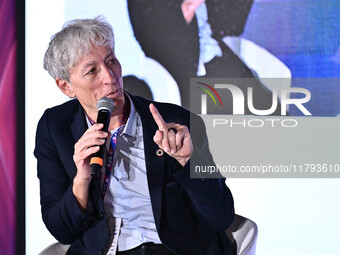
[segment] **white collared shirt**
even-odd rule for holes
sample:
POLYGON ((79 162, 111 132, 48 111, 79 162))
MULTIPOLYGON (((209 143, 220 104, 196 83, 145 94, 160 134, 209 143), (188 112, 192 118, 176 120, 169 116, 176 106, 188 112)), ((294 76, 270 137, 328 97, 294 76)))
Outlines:
MULTIPOLYGON (((142 124, 141 119, 131 99, 129 98, 131 105, 130 114, 126 124, 118 136, 114 157, 110 183, 104 199, 104 206, 107 215, 122 219, 121 231, 118 241, 118 250, 121 251, 131 249, 145 242, 161 243, 156 227, 152 210, 146 171, 142 124)), ((112 135, 115 130, 110 132, 112 135)))

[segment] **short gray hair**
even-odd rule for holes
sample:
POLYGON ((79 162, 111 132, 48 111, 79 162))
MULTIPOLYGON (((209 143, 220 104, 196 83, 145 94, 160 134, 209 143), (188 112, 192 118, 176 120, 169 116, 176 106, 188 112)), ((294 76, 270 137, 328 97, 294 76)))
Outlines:
POLYGON ((66 22, 61 31, 52 36, 49 46, 45 54, 43 64, 44 68, 54 79, 58 78, 66 80, 70 83, 70 77, 69 68, 74 66, 85 56, 90 53, 94 45, 99 46, 106 46, 114 50, 114 36, 112 26, 101 16, 91 19, 77 19, 66 22))

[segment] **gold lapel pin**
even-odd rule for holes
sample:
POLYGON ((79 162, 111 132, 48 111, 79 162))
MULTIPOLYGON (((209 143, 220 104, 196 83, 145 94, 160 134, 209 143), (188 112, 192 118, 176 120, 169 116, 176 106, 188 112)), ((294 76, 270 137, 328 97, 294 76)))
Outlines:
POLYGON ((156 152, 157 157, 158 156, 162 156, 164 153, 165 152, 161 149, 158 149, 156 152))

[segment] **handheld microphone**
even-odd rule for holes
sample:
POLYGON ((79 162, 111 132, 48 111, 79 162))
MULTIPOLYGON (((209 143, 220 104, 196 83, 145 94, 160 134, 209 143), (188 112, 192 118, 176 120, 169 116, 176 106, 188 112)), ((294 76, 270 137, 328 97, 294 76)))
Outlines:
MULTIPOLYGON (((98 112, 97 121, 96 123, 100 123, 104 124, 103 131, 108 131, 108 129, 110 121, 111 112, 112 112, 114 108, 114 104, 113 100, 107 97, 102 97, 104 98, 99 99, 97 103, 98 112)), ((90 161, 91 170, 91 174, 92 178, 99 178, 100 172, 103 164, 103 160, 104 154, 106 147, 105 143, 100 146, 100 147, 99 151, 93 154, 92 155, 90 161)))

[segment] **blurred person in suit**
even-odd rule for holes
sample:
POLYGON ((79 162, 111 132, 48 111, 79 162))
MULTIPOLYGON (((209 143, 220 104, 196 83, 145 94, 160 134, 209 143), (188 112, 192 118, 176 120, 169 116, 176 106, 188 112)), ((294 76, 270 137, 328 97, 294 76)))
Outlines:
MULTIPOLYGON (((128 7, 130 19, 135 36, 146 56, 154 59, 166 68, 178 84, 181 96, 182 106, 190 108, 190 77, 199 77, 238 78, 253 78, 252 82, 248 83, 241 82, 237 84, 246 96, 248 86, 253 88, 254 98, 253 102, 256 109, 263 110, 269 109, 272 105, 272 93, 257 80, 255 75, 246 65, 223 41, 224 36, 237 36, 242 35, 253 0, 159 0, 155 1, 149 0, 128 0, 128 7)), ((214 113, 232 114, 232 102, 231 93, 223 103, 223 110, 214 113)), ((279 103, 273 115, 280 115, 281 107, 279 103)), ((245 114, 252 114, 249 110, 245 104, 245 114)))

